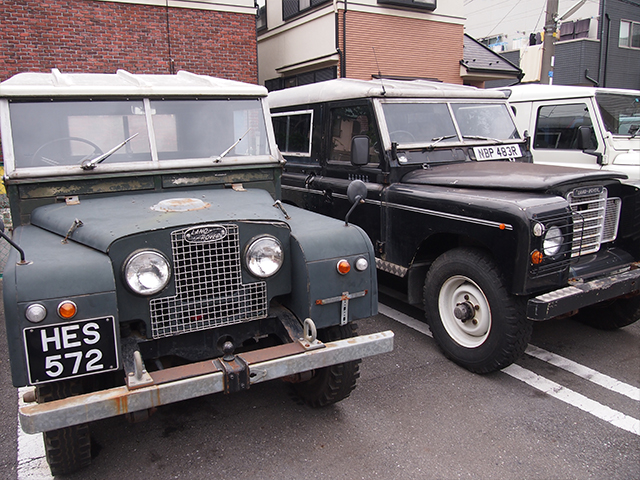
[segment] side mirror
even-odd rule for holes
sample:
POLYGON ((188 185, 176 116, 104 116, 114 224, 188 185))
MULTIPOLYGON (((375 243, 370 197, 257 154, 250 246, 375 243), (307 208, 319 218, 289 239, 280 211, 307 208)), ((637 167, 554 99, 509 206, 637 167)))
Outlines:
POLYGON ((369 159, 370 141, 368 136, 364 135, 357 135, 352 138, 351 143, 351 161, 352 165, 357 166, 361 166, 369 164, 369 159))
POLYGON ((367 195, 367 188, 364 182, 360 180, 353 180, 349 185, 347 189, 347 196, 352 205, 345 217, 345 226, 349 226, 348 219, 351 214, 360 203, 364 203, 367 195))
POLYGON ((579 126, 578 129, 577 147, 581 150, 588 150, 593 149, 592 140, 591 140, 593 132, 592 127, 588 126, 579 126))
POLYGON ((581 150, 586 154, 595 156, 598 164, 603 165, 603 157, 602 153, 596 152, 597 145, 594 145, 592 140, 593 130, 592 126, 579 126, 578 129, 577 147, 581 150))

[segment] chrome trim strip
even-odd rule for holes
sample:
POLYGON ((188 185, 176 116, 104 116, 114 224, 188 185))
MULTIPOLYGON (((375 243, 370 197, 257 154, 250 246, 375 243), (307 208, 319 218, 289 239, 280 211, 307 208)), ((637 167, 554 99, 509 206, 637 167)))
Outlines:
MULTIPOLYGON (((382 206, 383 204, 389 208, 392 208, 420 213, 438 217, 461 221, 511 231, 513 230, 513 226, 509 224, 463 216, 444 212, 440 212, 421 208, 401 205, 393 203, 383 202, 376 200, 366 199, 365 203, 382 206)), ((323 191, 285 185, 282 185, 282 189, 285 189, 319 195, 324 195, 323 191)), ((347 199, 347 195, 335 193, 332 195, 336 198, 347 199)))

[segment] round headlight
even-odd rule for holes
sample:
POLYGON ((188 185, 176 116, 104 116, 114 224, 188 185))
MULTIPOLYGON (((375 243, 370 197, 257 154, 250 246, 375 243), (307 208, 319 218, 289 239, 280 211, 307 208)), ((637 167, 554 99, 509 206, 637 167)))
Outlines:
POLYGON ((546 232, 543 239, 543 251, 546 256, 552 256, 557 254, 560 250, 561 246, 563 242, 563 236, 561 231, 559 227, 555 226, 551 226, 546 232))
POLYGON ((127 284, 132 291, 141 295, 152 295, 162 290, 168 284, 170 277, 170 266, 168 261, 161 253, 154 251, 140 251, 132 255, 126 262, 124 269, 124 277, 127 284))
POLYGON ((279 271, 283 263, 284 254, 281 243, 275 237, 269 236, 263 236, 252 240, 246 250, 245 257, 245 263, 248 270, 256 277, 265 278, 273 275, 279 271))

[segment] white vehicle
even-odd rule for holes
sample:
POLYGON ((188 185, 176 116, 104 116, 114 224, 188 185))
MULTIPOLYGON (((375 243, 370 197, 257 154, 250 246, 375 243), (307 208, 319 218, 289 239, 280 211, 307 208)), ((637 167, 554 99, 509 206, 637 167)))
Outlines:
POLYGON ((640 90, 547 85, 519 85, 500 89, 510 93, 509 102, 513 107, 518 128, 521 132, 528 131, 532 139, 531 148, 534 163, 550 164, 617 171, 626 174, 630 183, 640 186, 640 90))

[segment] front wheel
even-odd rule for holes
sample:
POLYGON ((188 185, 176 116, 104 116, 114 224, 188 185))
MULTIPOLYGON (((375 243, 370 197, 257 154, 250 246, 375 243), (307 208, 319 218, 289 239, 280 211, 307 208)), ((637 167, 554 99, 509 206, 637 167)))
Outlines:
POLYGON ((620 298, 602 302, 580 310, 576 318, 580 321, 595 328, 603 330, 613 330, 624 327, 636 322, 640 319, 640 296, 637 295, 629 298, 620 298))
MULTIPOLYGON (((87 466, 91 463, 91 444, 89 424, 80 424, 43 433, 46 456, 52 475, 65 475, 76 471, 87 466)), ((74 380, 68 380, 40 385, 36 387, 36 398, 38 403, 42 403, 65 398, 82 393, 80 383, 74 380)))
POLYGON ((436 342, 446 356, 460 365, 475 373, 486 373, 504 368, 520 357, 524 352, 532 334, 532 322, 527 319, 525 313, 525 301, 509 293, 500 271, 493 261, 481 250, 468 248, 458 248, 444 253, 431 266, 425 280, 424 295, 426 318, 436 342))
MULTIPOLYGON (((312 377, 307 381, 291 384, 295 394, 308 405, 315 408, 323 407, 334 404, 347 398, 356 387, 356 382, 359 377, 359 366, 361 359, 321 368, 314 371, 312 377)), ((343 326, 333 326, 318 331, 319 341, 327 342, 349 338, 356 336, 357 332, 355 324, 348 324, 343 326)))

